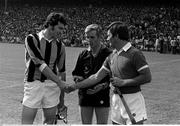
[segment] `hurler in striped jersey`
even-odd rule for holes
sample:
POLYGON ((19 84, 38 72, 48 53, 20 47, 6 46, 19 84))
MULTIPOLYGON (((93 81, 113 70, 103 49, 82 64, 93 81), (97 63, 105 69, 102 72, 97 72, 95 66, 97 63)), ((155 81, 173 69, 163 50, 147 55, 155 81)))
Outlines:
POLYGON ((56 117, 57 110, 57 106, 62 107, 65 102, 59 103, 60 99, 60 95, 63 91, 62 90, 66 87, 65 78, 66 80, 65 65, 65 47, 63 43, 58 39, 65 29, 67 24, 64 15, 61 13, 57 13, 53 12, 48 15, 44 25, 45 29, 37 33, 28 35, 25 40, 25 61, 26 65, 24 83, 24 95, 22 105, 23 103, 22 116, 22 124, 33 124, 38 108, 42 108, 44 117, 43 124, 53 124, 56 117))

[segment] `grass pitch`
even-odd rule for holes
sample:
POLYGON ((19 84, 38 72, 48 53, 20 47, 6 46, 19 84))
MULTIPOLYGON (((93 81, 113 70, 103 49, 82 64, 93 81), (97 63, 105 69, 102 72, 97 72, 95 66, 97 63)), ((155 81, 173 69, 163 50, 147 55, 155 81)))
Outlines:
MULTIPOLYGON (((150 67, 152 74, 152 82, 148 84, 142 86, 142 91, 144 95, 146 103, 148 115, 148 120, 145 124, 180 124, 180 99, 179 101, 180 94, 179 89, 180 91, 180 55, 162 54, 157 53, 153 52, 144 52, 145 55, 150 67)), ((22 106, 20 102, 23 97, 23 81, 25 64, 24 61, 24 45, 16 44, 10 44, 0 43, 0 124, 21 124, 21 116, 22 106)), ((78 102, 77 91, 66 95, 65 98, 65 103, 68 107, 68 116, 69 124, 81 124, 78 102)), ((67 74, 67 82, 72 83, 72 78, 71 73, 75 65, 78 55, 83 48, 76 48, 66 47, 67 58, 66 62, 67 74)), ((35 124, 41 124, 42 117, 41 110, 39 110, 35 120, 35 124)), ((95 125, 96 121, 94 118, 93 122, 95 125)), ((110 117, 108 123, 111 124, 110 117)), ((62 124, 64 122, 59 122, 62 124)))

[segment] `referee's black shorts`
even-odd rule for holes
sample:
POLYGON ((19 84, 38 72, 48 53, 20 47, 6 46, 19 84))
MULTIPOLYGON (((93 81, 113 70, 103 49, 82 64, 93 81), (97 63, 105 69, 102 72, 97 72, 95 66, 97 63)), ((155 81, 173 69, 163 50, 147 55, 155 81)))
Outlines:
POLYGON ((89 106, 94 107, 110 107, 110 98, 109 94, 110 90, 109 87, 105 89, 98 92, 94 94, 92 94, 90 95, 85 92, 88 90, 84 89, 80 89, 78 93, 79 97, 79 105, 84 107, 88 106, 87 107, 89 106))

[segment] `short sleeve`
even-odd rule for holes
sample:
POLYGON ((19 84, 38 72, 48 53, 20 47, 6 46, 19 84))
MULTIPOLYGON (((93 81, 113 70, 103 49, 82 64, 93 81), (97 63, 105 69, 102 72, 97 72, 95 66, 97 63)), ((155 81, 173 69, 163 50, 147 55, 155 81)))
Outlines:
POLYGON ((35 65, 39 66, 43 64, 44 62, 44 61, 41 54, 40 50, 37 45, 38 45, 37 42, 33 36, 34 35, 29 34, 31 35, 28 35, 25 39, 25 48, 30 58, 31 58, 35 65))
POLYGON ((111 60, 110 59, 111 55, 107 57, 104 62, 102 67, 107 71, 110 72, 110 65, 111 61, 110 63, 111 60))
POLYGON ((140 70, 144 69, 148 67, 148 64, 145 57, 141 51, 136 51, 133 56, 133 63, 137 71, 142 71, 140 70))

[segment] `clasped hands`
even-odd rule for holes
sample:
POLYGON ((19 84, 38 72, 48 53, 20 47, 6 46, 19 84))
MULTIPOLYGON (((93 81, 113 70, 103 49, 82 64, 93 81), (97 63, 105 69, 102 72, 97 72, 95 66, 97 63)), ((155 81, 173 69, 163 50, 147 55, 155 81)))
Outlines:
POLYGON ((63 89, 64 91, 64 92, 68 93, 72 93, 71 92, 76 90, 75 84, 66 84, 63 89))
POLYGON ((80 76, 74 76, 73 79, 75 83, 75 84, 68 84, 65 82, 63 82, 63 87, 61 88, 64 92, 69 93, 76 90, 77 88, 76 89, 76 83, 81 81, 85 79, 84 78, 80 76))
POLYGON ((66 93, 69 93, 76 90, 75 84, 69 84, 64 81, 61 81, 61 86, 59 86, 61 90, 62 90, 66 93))

